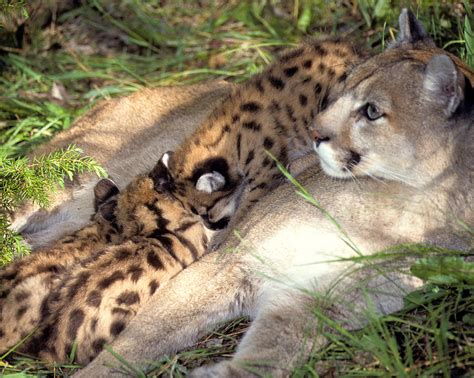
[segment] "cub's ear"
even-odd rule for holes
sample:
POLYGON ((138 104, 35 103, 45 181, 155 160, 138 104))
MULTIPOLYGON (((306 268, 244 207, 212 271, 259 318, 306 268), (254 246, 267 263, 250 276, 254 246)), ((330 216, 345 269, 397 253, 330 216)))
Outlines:
POLYGON ((117 200, 115 199, 109 199, 108 201, 99 206, 98 211, 97 209, 97 214, 108 222, 114 225, 114 224, 116 220, 115 210, 117 206, 117 200))
POLYGON ((390 47, 401 47, 408 46, 413 47, 413 45, 418 46, 422 45, 428 47, 436 47, 433 41, 426 31, 421 23, 417 19, 413 13, 409 9, 405 8, 401 11, 399 18, 399 32, 397 38, 397 43, 390 47))
POLYGON ((213 172, 204 174, 200 176, 196 183, 196 189, 203 192, 210 193, 217 191, 221 189, 225 186, 226 182, 225 177, 218 172, 214 171, 213 172))
POLYGON ((171 190, 173 186, 173 179, 170 173, 169 168, 173 153, 172 151, 167 151, 169 152, 164 153, 155 166, 151 171, 148 176, 153 180, 155 190, 162 192, 171 190))
POLYGON ((94 208, 97 213, 99 207, 109 200, 111 198, 116 195, 120 192, 117 186, 114 181, 108 178, 100 180, 94 187, 94 208))
POLYGON ((162 156, 159 161, 161 161, 165 167, 169 170, 170 168, 170 163, 174 153, 173 151, 166 151, 162 156))
POLYGON ((463 99, 463 90, 461 84, 464 78, 462 74, 458 73, 457 69, 451 59, 445 55, 436 55, 428 63, 425 71, 424 86, 424 90, 430 100, 442 107, 446 116, 452 115, 456 110, 463 99))

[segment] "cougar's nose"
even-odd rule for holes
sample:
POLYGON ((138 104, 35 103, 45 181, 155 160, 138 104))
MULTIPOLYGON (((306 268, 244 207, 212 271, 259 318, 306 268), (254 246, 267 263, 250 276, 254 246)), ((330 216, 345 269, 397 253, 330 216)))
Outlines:
POLYGON ((325 137, 320 134, 316 129, 312 129, 312 136, 316 145, 316 147, 320 147, 318 146, 323 142, 329 141, 330 139, 329 137, 325 137))

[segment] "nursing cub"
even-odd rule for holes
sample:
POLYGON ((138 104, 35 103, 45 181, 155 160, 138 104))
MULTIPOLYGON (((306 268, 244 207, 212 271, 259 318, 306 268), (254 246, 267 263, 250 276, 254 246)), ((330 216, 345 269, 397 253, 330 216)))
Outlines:
POLYGON ((230 219, 235 220, 283 178, 268 151, 285 166, 310 152, 312 143, 310 128, 317 113, 326 107, 328 90, 343 82, 349 70, 360 58, 350 43, 337 40, 320 42, 306 43, 285 53, 263 72, 235 89, 229 98, 223 102, 175 152, 164 155, 163 161, 168 168, 174 184, 174 192, 190 209, 204 218, 212 228, 224 228, 230 219))
POLYGON ((160 162, 148 176, 140 176, 131 182, 121 194, 111 180, 101 180, 96 187, 96 204, 97 212, 94 223, 73 235, 62 240, 53 249, 43 249, 9 266, 0 275, 0 284, 4 293, 0 303, 1 316, 0 353, 12 346, 36 327, 40 328, 22 349, 51 361, 66 361, 76 342, 76 360, 81 363, 87 363, 100 352, 104 344, 110 342, 123 330, 139 309, 159 287, 180 271, 204 254, 207 248, 207 236, 199 217, 189 212, 168 191, 167 175, 160 162), (90 231, 108 231, 100 235, 90 231))
POLYGON ((43 321, 42 308, 48 295, 62 280, 72 266, 89 257, 95 252, 121 240, 112 212, 116 205, 114 198, 118 192, 117 188, 110 185, 108 180, 102 180, 94 189, 95 200, 94 208, 103 210, 92 216, 91 223, 70 235, 64 237, 50 247, 40 249, 26 257, 12 263, 0 270, 0 353, 17 343, 43 321), (102 216, 107 213, 107 219, 102 216))

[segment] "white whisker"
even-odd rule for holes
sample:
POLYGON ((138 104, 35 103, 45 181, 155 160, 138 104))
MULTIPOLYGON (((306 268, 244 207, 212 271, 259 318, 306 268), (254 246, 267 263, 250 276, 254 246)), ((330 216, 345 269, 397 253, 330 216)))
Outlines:
POLYGON ((349 168, 345 167, 344 166, 343 170, 349 173, 351 180, 358 185, 360 184, 358 183, 360 183, 358 179, 349 168))
MULTIPOLYGON (((366 157, 364 158, 368 163, 373 165, 376 168, 371 171, 375 170, 385 177, 392 180, 401 182, 409 186, 416 186, 414 182, 412 177, 407 176, 395 171, 377 162, 370 158, 366 157)), ((369 175, 369 172, 365 171, 366 174, 369 175)), ((416 176, 416 171, 415 174, 416 176)), ((372 174, 373 177, 373 173, 372 174)))
POLYGON ((372 179, 381 183, 385 185, 387 185, 387 181, 386 183, 383 179, 381 179, 375 176, 369 172, 361 168, 359 168, 363 173, 372 179))

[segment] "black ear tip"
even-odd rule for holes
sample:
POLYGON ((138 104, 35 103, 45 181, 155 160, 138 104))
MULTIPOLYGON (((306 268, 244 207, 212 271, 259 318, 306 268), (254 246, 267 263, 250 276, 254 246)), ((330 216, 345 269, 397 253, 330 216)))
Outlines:
POLYGON ((434 43, 424 28, 422 24, 411 10, 407 8, 403 8, 399 16, 399 31, 397 39, 398 43, 403 45, 408 44, 414 44, 420 42, 428 47, 435 47, 434 43))
POLYGON ((150 172, 148 176, 153 180, 156 191, 167 191, 171 190, 173 180, 169 171, 169 167, 173 152, 169 151, 164 153, 152 170, 150 172))
POLYGON ((115 182, 110 178, 101 178, 103 179, 99 180, 95 186, 95 189, 105 187, 112 186, 116 186, 115 182))
POLYGON ((168 174, 168 171, 161 160, 161 158, 155 165, 149 173, 148 176, 149 177, 154 180, 158 178, 158 177, 162 177, 168 174))
POLYGON ((404 16, 413 20, 416 20, 416 18, 414 14, 409 8, 405 7, 403 8, 402 8, 400 16, 404 16))
POLYGON ((164 172, 168 172, 170 168, 171 158, 172 160, 173 152, 171 151, 167 151, 160 157, 158 161, 155 165, 150 172, 149 176, 152 178, 154 176, 158 174, 162 175, 164 172))
POLYGON ((399 26, 406 25, 412 28, 415 26, 417 26, 419 22, 415 15, 411 10, 407 8, 403 8, 399 16, 399 26))

